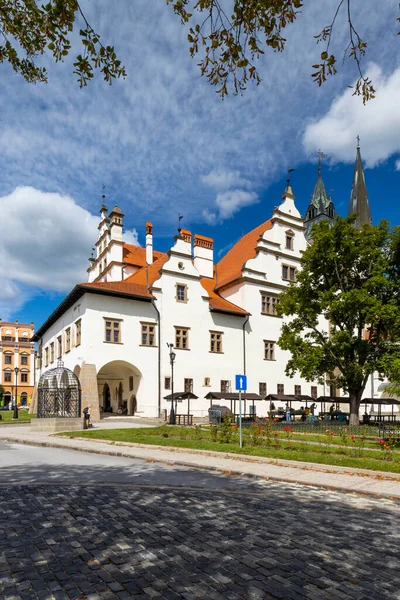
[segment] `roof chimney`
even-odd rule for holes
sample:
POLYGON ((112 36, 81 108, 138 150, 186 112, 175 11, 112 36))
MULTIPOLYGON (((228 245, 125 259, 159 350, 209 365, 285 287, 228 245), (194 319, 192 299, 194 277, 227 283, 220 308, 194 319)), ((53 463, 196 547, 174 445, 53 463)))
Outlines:
POLYGON ((213 239, 199 235, 195 234, 194 237, 194 265, 197 270, 201 276, 206 277, 213 278, 213 239))
POLYGON ((148 265, 152 264, 153 262, 153 236, 152 231, 153 227, 151 222, 147 222, 146 225, 146 261, 148 265))

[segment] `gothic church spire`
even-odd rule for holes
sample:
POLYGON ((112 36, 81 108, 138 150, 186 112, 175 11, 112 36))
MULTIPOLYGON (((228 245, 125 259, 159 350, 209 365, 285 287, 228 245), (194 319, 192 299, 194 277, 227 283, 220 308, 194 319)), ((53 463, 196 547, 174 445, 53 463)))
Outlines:
POLYGON ((348 215, 357 215, 355 223, 356 227, 360 227, 365 223, 372 224, 372 220, 366 185, 360 150, 359 136, 357 136, 358 143, 357 148, 357 152, 352 185, 348 215))
POLYGON ((335 216, 334 207, 332 200, 328 195, 321 175, 321 158, 327 157, 320 151, 318 154, 319 159, 318 168, 318 176, 304 220, 305 234, 308 239, 311 235, 311 230, 313 225, 323 220, 328 220, 333 222, 335 216))

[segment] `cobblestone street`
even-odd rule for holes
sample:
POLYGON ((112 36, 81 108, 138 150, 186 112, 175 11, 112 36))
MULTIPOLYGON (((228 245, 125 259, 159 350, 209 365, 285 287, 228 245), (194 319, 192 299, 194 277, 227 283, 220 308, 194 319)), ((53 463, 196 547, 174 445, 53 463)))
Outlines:
POLYGON ((1 499, 1 599, 144 599, 158 598, 168 600, 248 599, 373 600, 400 598, 399 558, 399 534, 400 506, 395 502, 268 481, 263 487, 223 491, 152 487, 148 485, 16 485, 0 487, 1 499))

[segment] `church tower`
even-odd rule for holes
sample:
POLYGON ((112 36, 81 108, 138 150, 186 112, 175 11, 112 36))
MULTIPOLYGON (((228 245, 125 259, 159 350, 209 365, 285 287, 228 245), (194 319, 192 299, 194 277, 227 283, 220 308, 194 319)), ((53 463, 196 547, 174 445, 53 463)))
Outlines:
POLYGON ((357 138, 358 142, 356 159, 354 171, 353 180, 348 213, 349 215, 357 215, 355 223, 356 227, 360 227, 365 223, 372 224, 372 220, 366 185, 360 151, 359 136, 357 138))
POLYGON ((325 156, 319 151, 318 176, 317 181, 304 219, 305 233, 306 237, 310 239, 312 226, 323 220, 328 220, 333 223, 335 216, 334 206, 332 200, 327 193, 321 175, 321 158, 325 156))

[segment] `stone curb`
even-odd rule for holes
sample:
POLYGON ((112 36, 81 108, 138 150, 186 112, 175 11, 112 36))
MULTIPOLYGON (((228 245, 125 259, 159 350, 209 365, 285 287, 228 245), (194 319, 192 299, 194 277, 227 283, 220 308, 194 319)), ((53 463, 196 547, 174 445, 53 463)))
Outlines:
MULTIPOLYGON (((349 486, 332 483, 329 486, 323 483, 314 482, 294 481, 283 476, 265 476, 244 472, 238 469, 226 468, 210 465, 198 465, 171 457, 171 459, 160 458, 154 459, 132 454, 128 452, 107 450, 100 448, 90 448, 76 447, 66 444, 47 441, 38 441, 15 438, 1 438, 2 441, 40 447, 50 447, 108 456, 114 456, 164 464, 182 466, 188 468, 222 473, 254 479, 267 480, 291 484, 301 485, 328 490, 332 490, 377 498, 385 498, 397 501, 400 501, 400 496, 393 495, 385 492, 379 493, 364 491, 359 491, 349 486)), ((155 448, 164 450, 169 447, 160 446, 132 445, 125 442, 109 442, 102 440, 89 440, 93 441, 107 443, 114 446, 123 444, 130 448, 135 447, 155 448)), ((236 454, 209 453, 210 456, 221 458, 221 455, 241 461, 236 454)), ((362 475, 367 472, 369 477, 373 477, 370 471, 363 470, 363 473, 355 471, 345 474, 362 475)), ((293 465, 280 464, 269 462, 275 466, 288 466, 293 467, 293 465)), ((191 453, 200 455, 206 451, 201 451, 197 452, 192 449, 191 453)), ((303 465, 311 464, 316 472, 315 463, 300 463, 303 465)), ((400 481, 395 477, 388 477, 389 480, 400 481)), ((176 450, 182 450, 173 448, 171 454, 176 450)), ((265 461, 254 461, 262 464, 265 461)), ((292 461, 284 461, 287 463, 292 461)), ((305 468, 298 466, 297 468, 305 468)))

